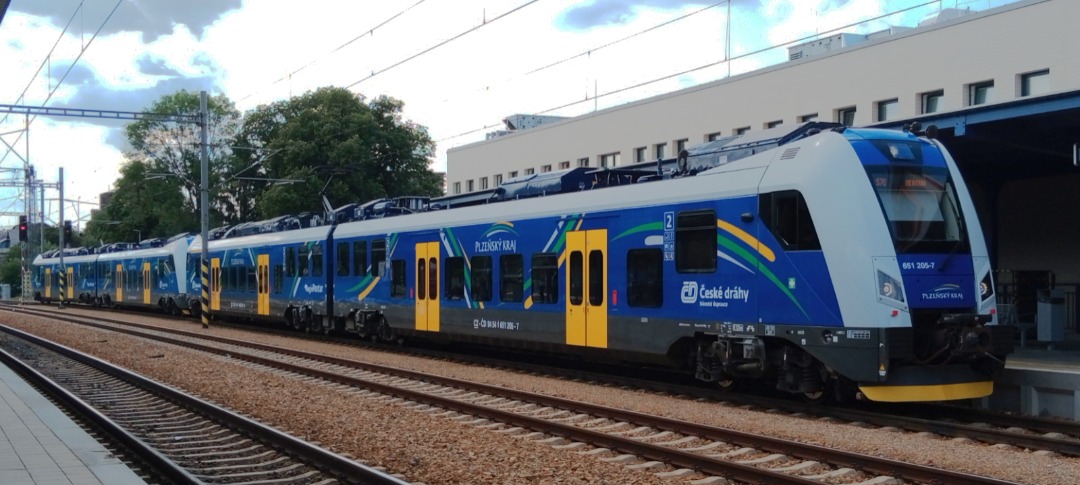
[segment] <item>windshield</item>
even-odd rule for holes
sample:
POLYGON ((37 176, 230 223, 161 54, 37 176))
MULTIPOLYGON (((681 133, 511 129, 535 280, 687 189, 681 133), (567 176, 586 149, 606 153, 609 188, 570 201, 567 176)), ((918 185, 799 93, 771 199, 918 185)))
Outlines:
POLYGON ((898 253, 952 252, 967 246, 964 224, 957 200, 955 189, 949 176, 947 169, 921 166, 867 166, 868 174, 878 198, 898 253))

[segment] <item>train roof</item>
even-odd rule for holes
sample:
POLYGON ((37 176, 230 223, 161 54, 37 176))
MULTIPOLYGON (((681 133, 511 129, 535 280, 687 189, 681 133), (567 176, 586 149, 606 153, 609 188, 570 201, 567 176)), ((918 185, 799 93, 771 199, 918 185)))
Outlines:
MULTIPOLYGON (((330 230, 334 226, 328 225, 285 231, 263 233, 223 239, 211 239, 210 244, 211 251, 225 250, 249 247, 253 245, 298 243, 326 238, 330 230)), ((195 237, 189 248, 190 253, 202 253, 202 237, 195 237)))

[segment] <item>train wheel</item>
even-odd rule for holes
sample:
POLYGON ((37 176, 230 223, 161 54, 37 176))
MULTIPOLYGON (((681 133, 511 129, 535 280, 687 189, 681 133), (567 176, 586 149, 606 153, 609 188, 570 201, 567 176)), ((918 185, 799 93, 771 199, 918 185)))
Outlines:
POLYGON ((821 383, 820 389, 816 391, 802 393, 801 397, 803 401, 812 404, 820 404, 830 401, 835 395, 835 386, 836 382, 830 376, 827 370, 820 363, 816 363, 807 371, 815 372, 821 383))
POLYGON ((725 375, 718 380, 717 383, 718 388, 722 391, 729 392, 733 392, 739 390, 741 387, 741 381, 733 376, 729 376, 725 375))
POLYGON ((378 326, 378 336, 380 340, 390 343, 396 341, 396 335, 392 328, 389 325, 385 317, 381 317, 378 326))

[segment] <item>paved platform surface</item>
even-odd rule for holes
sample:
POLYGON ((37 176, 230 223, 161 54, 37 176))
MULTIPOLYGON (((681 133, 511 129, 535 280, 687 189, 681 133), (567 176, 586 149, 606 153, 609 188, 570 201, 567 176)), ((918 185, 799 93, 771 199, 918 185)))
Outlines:
POLYGON ((120 461, 47 399, 4 364, 0 363, 0 485, 121 485, 146 483, 120 461))

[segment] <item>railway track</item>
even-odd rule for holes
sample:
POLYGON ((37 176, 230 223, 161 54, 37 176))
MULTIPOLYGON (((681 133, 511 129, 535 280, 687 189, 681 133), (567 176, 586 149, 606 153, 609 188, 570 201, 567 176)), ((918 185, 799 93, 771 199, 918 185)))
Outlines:
POLYGON ((268 367, 288 375, 313 377, 329 384, 349 386, 359 396, 398 404, 419 413, 455 419, 490 428, 492 432, 515 433, 548 445, 577 450, 582 453, 612 454, 604 459, 625 462, 672 477, 702 475, 745 483, 775 483, 808 484, 828 480, 923 483, 1000 484, 1004 481, 768 437, 541 395, 270 346, 127 322, 115 323, 88 322, 96 318, 48 315, 54 317, 243 360, 249 365, 268 367))
POLYGON ((334 483, 402 485, 407 482, 355 462, 204 401, 87 355, 8 327, 0 326, 0 359, 101 431, 129 452, 131 460, 149 470, 149 474, 168 483, 196 483, 200 484, 255 483, 326 485, 334 483))
MULTIPOLYGON (((944 404, 906 403, 899 405, 853 402, 836 406, 808 405, 786 398, 775 398, 755 393, 734 393, 706 387, 687 379, 685 375, 652 369, 649 378, 631 377, 618 373, 621 368, 613 367, 607 372, 588 371, 565 361, 543 364, 512 359, 512 354, 492 357, 420 347, 403 347, 318 334, 300 334, 292 330, 257 327, 258 331, 294 338, 304 337, 345 345, 362 347, 444 360, 578 380, 616 387, 627 387, 697 399, 704 399, 773 412, 833 419, 858 425, 918 432, 926 432, 949 438, 971 439, 993 445, 1005 445, 1038 452, 1048 452, 1080 458, 1080 423, 1069 421, 1008 414, 944 404)), ((169 331, 163 328, 119 319, 102 318, 103 321, 169 331)), ((217 322, 218 325, 248 331, 254 328, 250 325, 217 322)), ((25 311, 39 310, 45 315, 56 316, 57 312, 41 307, 19 307, 25 311)), ((131 315, 147 316, 145 312, 130 312, 131 315)))

